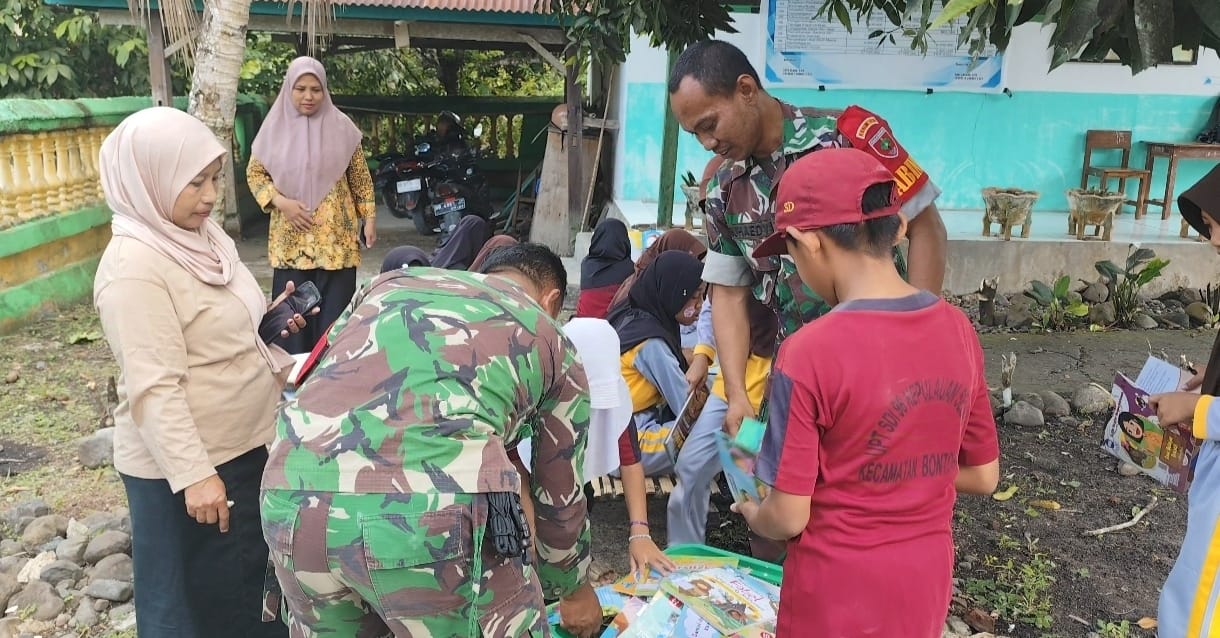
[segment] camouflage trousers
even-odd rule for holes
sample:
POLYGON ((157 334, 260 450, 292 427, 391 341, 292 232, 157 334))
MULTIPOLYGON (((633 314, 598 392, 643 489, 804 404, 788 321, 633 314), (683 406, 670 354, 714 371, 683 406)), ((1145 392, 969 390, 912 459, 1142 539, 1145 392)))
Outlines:
POLYGON ((541 589, 532 566, 498 556, 485 538, 488 510, 486 496, 475 494, 355 494, 269 490, 262 493, 263 530, 284 598, 284 616, 292 637, 333 636, 346 638, 495 637, 549 636, 541 589))

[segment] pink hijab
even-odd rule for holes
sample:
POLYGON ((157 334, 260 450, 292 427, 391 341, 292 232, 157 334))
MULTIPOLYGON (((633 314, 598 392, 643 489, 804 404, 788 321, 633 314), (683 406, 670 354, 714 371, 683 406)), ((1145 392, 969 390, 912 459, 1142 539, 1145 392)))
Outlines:
POLYGON ((245 305, 251 320, 251 336, 272 369, 278 371, 280 367, 257 335, 257 329, 266 310, 267 301, 254 277, 241 262, 234 242, 215 221, 208 219, 198 230, 186 230, 174 224, 171 217, 175 201, 188 184, 213 161, 226 155, 223 148, 204 123, 181 111, 166 107, 154 107, 137 112, 126 118, 107 136, 100 149, 100 177, 106 201, 113 214, 111 225, 113 236, 133 238, 174 262, 205 284, 227 287, 245 305))
POLYGON ((273 104, 252 145, 252 156, 258 159, 268 171, 277 190, 284 195, 302 202, 311 210, 316 209, 347 170, 362 139, 362 134, 352 121, 333 104, 328 87, 325 69, 319 61, 310 57, 297 57, 289 66, 280 93, 273 104), (323 98, 319 109, 311 116, 301 115, 292 102, 293 85, 304 75, 315 75, 323 88, 323 98))

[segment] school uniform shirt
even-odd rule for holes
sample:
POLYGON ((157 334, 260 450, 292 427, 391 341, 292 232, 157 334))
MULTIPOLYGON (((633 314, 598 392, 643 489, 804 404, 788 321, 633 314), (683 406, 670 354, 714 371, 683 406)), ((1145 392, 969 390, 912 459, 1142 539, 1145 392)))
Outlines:
POLYGON ((374 186, 362 147, 358 147, 344 176, 336 182, 314 213, 315 226, 304 232, 296 230, 272 203, 279 193, 268 171, 257 158, 251 158, 247 168, 248 187, 262 210, 270 215, 268 258, 271 268, 307 270, 340 270, 359 266, 361 258, 358 235, 360 220, 374 218, 376 213, 374 186))
POLYGON ((756 469, 758 477, 781 492, 812 497, 809 522, 804 532, 788 542, 777 629, 778 636, 821 636, 939 638, 949 605, 954 552, 951 523, 958 466, 981 466, 999 458, 996 432, 984 375, 982 351, 971 323, 960 311, 928 292, 900 299, 850 301, 796 332, 782 346, 771 378, 769 421, 756 469))
MULTIPOLYGON (((773 357, 750 353, 746 361, 744 379, 747 396, 754 410, 759 410, 765 393, 766 385, 771 369, 773 357)), ((717 354, 711 317, 712 313, 711 302, 709 298, 704 300, 696 326, 697 342, 693 349, 695 355, 703 354, 711 361, 715 362, 717 354)), ((723 374, 716 374, 710 392, 727 404, 728 400, 723 374)))
MULTIPOLYGON (((1193 480, 1189 489, 1187 530, 1176 561, 1162 589, 1158 609, 1159 632, 1165 638, 1220 638, 1220 500, 1220 402, 1213 396, 1203 395, 1197 404, 1192 426, 1195 437, 1202 441, 1196 456, 1193 480)), ((1213 361, 1208 365, 1220 365, 1213 361)))
POLYGON ((670 464, 664 443, 673 424, 673 413, 681 409, 689 393, 689 385, 679 363, 669 348, 661 339, 647 339, 621 355, 622 371, 632 398, 633 410, 632 425, 623 437, 629 437, 634 430, 639 445, 631 445, 629 440, 620 442, 621 465, 629 465, 633 461, 644 461, 646 474, 653 475, 666 471, 670 464))

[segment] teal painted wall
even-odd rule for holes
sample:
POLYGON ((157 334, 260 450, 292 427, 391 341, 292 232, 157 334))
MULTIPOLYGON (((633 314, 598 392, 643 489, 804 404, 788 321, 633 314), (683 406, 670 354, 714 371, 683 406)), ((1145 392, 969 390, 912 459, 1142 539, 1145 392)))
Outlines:
MULTIPOLYGON (((1216 98, 1212 96, 1143 95, 1043 92, 1016 92, 1014 96, 948 92, 929 94, 905 91, 828 91, 780 89, 774 92, 778 98, 797 104, 831 108, 859 104, 887 118, 898 138, 944 191, 938 203, 943 210, 982 210, 981 189, 986 186, 1020 187, 1041 192, 1036 210, 1066 211, 1065 189, 1079 185, 1083 156, 1084 132, 1088 129, 1124 129, 1133 131, 1132 166, 1143 167, 1145 151, 1138 141, 1192 141, 1205 123, 1216 98)), ((625 147, 621 199, 656 202, 659 189, 665 86, 661 83, 628 83, 624 128, 625 147)), ((681 133, 678 160, 678 175, 688 170, 698 177, 711 154, 703 150, 690 134, 681 133)), ((1174 198, 1212 167, 1208 161, 1182 161, 1179 166, 1174 198)), ((1149 191, 1154 198, 1164 191, 1165 160, 1160 160, 1149 191)), ((1112 159, 1104 157, 1093 162, 1118 163, 1117 152, 1112 159)), ((1128 183, 1129 194, 1135 195, 1135 183, 1128 183)))

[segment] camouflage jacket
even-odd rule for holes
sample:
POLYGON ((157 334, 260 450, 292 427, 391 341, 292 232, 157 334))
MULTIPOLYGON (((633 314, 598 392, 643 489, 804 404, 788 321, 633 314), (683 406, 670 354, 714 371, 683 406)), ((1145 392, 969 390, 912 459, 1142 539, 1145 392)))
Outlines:
MULTIPOLYGON (((774 230, 773 195, 789 163, 808 153, 827 148, 857 146, 875 155, 892 170, 897 168, 900 196, 904 201, 902 210, 910 220, 934 201, 940 192, 892 137, 885 121, 858 107, 852 107, 841 117, 807 115, 800 109, 781 102, 784 115, 784 132, 782 146, 767 160, 726 161, 708 182, 705 216, 710 248, 705 264, 704 279, 713 284, 751 287, 755 297, 779 315, 781 340, 829 309, 828 305, 800 280, 794 262, 787 255, 756 259, 751 254, 753 249, 774 230), (845 124, 853 130, 844 133, 845 124)), ((899 252, 894 253, 901 272, 905 275, 905 265, 899 252)))
POLYGON ((414 269, 383 274, 360 291, 329 333, 329 348, 293 399, 279 408, 276 437, 264 475, 262 488, 347 493, 462 493, 519 492, 520 478, 506 451, 531 437, 535 458, 532 491, 535 502, 540 578, 547 594, 565 595, 583 581, 589 558, 589 531, 581 480, 589 418, 587 379, 574 349, 557 324, 513 282, 499 277, 437 269, 414 269))

